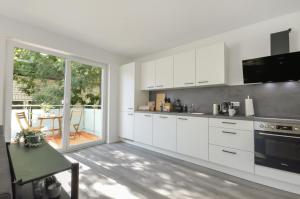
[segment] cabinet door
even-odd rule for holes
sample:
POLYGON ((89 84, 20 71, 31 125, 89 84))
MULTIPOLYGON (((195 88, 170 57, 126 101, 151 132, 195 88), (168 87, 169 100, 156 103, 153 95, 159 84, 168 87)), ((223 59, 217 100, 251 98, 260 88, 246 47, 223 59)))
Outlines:
POLYGON ((155 87, 156 89, 173 88, 173 56, 169 56, 158 60, 156 60, 155 75, 155 87))
POLYGON ((217 44, 200 48, 197 49, 196 54, 196 85, 198 86, 205 85, 224 84, 226 83, 225 52, 225 47, 224 43, 219 43, 217 44))
POLYGON ((134 114, 131 112, 122 112, 121 111, 119 120, 120 126, 119 124, 120 130, 119 128, 120 136, 121 137, 127 139, 133 140, 133 136, 134 118, 134 114))
POLYGON ((143 63, 142 62, 141 69, 141 90, 147 90, 154 89, 155 87, 155 61, 151 61, 143 63))
POLYGON ((141 143, 151 145, 153 144, 152 139, 153 141, 153 127, 152 129, 153 121, 153 117, 151 114, 141 113, 135 113, 134 126, 134 140, 141 143))
POLYGON ((153 145, 160 148, 172 151, 176 151, 176 116, 164 115, 154 115, 153 118, 153 145))
POLYGON ((193 157, 198 158, 205 160, 208 160, 208 118, 192 117, 187 117, 177 116, 177 152, 193 157))
POLYGON ((191 50, 193 51, 190 51, 178 54, 174 56, 174 87, 186 87, 195 86, 195 82, 196 58, 195 50, 191 50))
POLYGON ((135 85, 134 81, 135 73, 134 75, 135 69, 135 64, 133 63, 129 63, 131 64, 127 64, 120 67, 120 82, 119 86, 120 92, 120 111, 130 111, 134 109, 134 89, 135 89, 134 85, 135 85))

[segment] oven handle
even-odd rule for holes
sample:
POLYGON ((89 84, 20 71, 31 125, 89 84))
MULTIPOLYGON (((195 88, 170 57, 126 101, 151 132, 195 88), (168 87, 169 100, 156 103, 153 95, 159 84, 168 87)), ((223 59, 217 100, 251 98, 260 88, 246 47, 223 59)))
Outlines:
POLYGON ((300 137, 292 136, 281 135, 273 134, 263 133, 259 132, 260 135, 264 135, 271 136, 280 137, 291 138, 300 139, 300 137))

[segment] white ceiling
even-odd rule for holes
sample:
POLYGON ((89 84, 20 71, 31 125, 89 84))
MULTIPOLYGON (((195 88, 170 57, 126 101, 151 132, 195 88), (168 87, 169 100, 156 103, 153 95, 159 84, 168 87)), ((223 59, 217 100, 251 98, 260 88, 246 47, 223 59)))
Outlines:
POLYGON ((0 0, 0 14, 9 17, 38 26, 53 32, 59 33, 113 52, 131 57, 136 57, 163 50, 223 32, 277 16, 300 10, 300 0, 20 0, 0 0))

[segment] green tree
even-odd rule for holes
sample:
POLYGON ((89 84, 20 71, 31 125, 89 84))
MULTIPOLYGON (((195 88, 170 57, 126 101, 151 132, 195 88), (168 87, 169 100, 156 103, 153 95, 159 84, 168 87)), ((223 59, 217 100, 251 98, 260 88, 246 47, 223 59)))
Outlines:
MULTIPOLYGON (((19 48, 15 48, 14 53, 14 79, 18 84, 21 91, 27 95, 32 97, 35 104, 36 103, 60 104, 63 98, 64 92, 64 59, 59 57, 19 48)), ((101 102, 100 95, 101 97, 101 68, 82 64, 76 62, 72 62, 72 80, 71 87, 72 85, 71 102, 72 104, 93 105, 99 105, 101 102)))

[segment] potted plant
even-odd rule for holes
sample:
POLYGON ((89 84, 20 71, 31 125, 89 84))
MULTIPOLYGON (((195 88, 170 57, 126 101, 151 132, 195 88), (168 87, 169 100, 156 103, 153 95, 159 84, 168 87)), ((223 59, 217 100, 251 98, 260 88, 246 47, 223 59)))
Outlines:
POLYGON ((53 107, 53 106, 47 103, 43 103, 40 105, 43 112, 43 115, 48 116, 50 116, 50 111, 53 107))
POLYGON ((36 132, 25 130, 22 131, 16 134, 15 138, 15 142, 17 143, 24 142, 24 145, 28 147, 36 147, 41 145, 45 141, 44 136, 41 132, 36 132))

